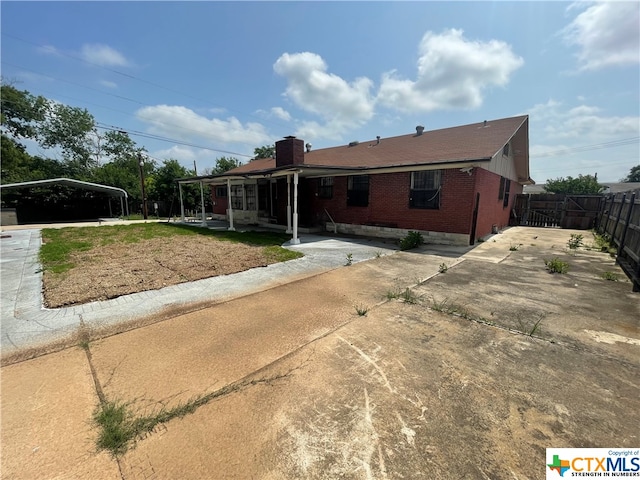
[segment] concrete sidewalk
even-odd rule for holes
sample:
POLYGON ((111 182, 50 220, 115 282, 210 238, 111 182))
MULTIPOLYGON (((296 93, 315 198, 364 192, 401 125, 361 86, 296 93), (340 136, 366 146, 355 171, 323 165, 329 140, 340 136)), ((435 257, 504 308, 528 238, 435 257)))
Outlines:
MULTIPOLYGON (((186 310, 257 292, 336 268, 345 264, 348 254, 352 255, 353 263, 396 252, 395 244, 372 240, 335 238, 313 235, 301 236, 301 244, 286 247, 303 253, 305 257, 295 260, 271 265, 231 275, 220 276, 115 298, 66 308, 50 309, 44 308, 42 302, 42 275, 37 253, 41 244, 40 229, 11 229, 4 231, 0 245, 1 271, 0 295, 2 300, 0 321, 2 326, 1 346, 3 356, 9 355, 21 349, 38 346, 56 341, 63 341, 76 333, 81 322, 95 330, 110 328, 128 322, 134 322, 152 317, 167 317, 186 310)), ((81 226, 99 225, 95 222, 81 226)))

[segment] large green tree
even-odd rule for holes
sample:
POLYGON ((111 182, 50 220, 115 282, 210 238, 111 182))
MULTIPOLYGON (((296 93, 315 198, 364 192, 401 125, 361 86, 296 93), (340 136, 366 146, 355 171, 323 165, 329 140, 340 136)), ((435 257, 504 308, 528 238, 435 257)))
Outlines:
POLYGON ((14 86, 5 84, 4 81, 0 87, 1 113, 0 120, 3 130, 13 137, 35 139, 37 136, 37 125, 44 120, 49 102, 44 97, 38 96, 37 97, 24 90, 18 90, 14 86))
POLYGON ((275 145, 264 145, 266 146, 256 147, 254 150, 255 159, 272 158, 275 156, 275 145))
POLYGON ((216 167, 212 170, 212 174, 220 174, 230 170, 237 167, 241 165, 240 160, 234 157, 226 157, 224 156, 216 159, 216 167))
POLYGON ((95 128, 95 119, 87 110, 50 101, 44 120, 38 126, 38 137, 42 146, 46 148, 57 148, 61 150, 64 162, 68 163, 75 177, 89 179, 92 169, 98 165, 94 155, 95 145, 93 139, 95 128))
POLYGON ((621 182, 627 183, 630 182, 640 182, 640 165, 638 165, 631 168, 629 173, 627 177, 621 179, 621 182))
POLYGON ((565 178, 561 177, 554 179, 548 179, 544 187, 545 191, 550 193, 567 194, 573 194, 577 195, 584 194, 596 194, 601 193, 604 187, 598 183, 597 178, 591 175, 578 175, 578 177, 576 178, 569 176, 565 178))

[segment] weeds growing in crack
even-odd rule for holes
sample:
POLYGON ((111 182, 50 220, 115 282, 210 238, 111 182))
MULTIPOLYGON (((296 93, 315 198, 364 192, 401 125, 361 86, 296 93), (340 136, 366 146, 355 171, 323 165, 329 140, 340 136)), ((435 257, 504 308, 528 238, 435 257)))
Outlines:
POLYGON ((153 432, 155 428, 176 418, 180 418, 193 413, 200 407, 205 405, 215 399, 241 390, 247 387, 259 384, 266 384, 287 377, 294 370, 301 367, 296 367, 283 374, 272 376, 272 377, 248 380, 228 385, 216 391, 207 394, 194 397, 188 401, 171 408, 163 406, 157 411, 151 414, 136 417, 132 412, 128 403, 118 400, 113 401, 103 400, 98 406, 93 416, 93 421, 100 430, 96 445, 98 449, 110 452, 112 456, 117 457, 125 453, 128 449, 131 443, 149 433, 153 432))
POLYGON ((363 305, 355 305, 355 307, 354 307, 356 311, 359 316, 366 316, 369 310, 369 308, 363 305))

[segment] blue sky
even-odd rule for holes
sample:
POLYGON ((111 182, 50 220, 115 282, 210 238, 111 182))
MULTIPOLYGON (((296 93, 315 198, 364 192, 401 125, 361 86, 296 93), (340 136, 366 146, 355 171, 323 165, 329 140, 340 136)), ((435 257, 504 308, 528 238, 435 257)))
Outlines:
POLYGON ((2 78, 32 93, 89 110, 100 125, 124 130, 155 159, 175 158, 190 168, 196 160, 199 172, 214 166, 217 157, 233 155, 247 162, 255 148, 293 134, 318 148, 412 133, 419 124, 429 130, 524 114, 530 115, 531 177, 538 183, 561 176, 598 173, 600 181, 617 181, 640 163, 640 2, 169 2, 1 2, 2 78))

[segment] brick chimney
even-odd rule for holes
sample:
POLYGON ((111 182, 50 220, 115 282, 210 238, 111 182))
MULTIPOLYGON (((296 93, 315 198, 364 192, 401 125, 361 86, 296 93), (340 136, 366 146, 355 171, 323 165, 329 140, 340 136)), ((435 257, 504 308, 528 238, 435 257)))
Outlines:
POLYGON ((304 141, 293 136, 287 136, 282 140, 275 142, 276 160, 276 167, 279 167, 289 165, 296 165, 304 163, 304 141))

